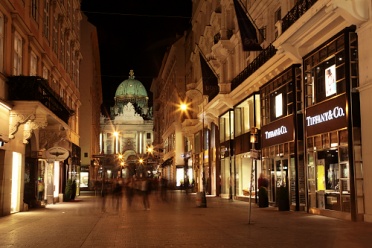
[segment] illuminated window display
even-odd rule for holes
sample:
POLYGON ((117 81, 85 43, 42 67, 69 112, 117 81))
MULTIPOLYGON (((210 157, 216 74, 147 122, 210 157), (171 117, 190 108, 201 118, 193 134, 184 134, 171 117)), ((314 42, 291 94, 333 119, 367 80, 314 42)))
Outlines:
POLYGON ((307 157, 307 168, 308 206, 310 213, 322 213, 326 215, 335 216, 347 219, 355 219, 363 213, 363 192, 358 190, 362 181, 362 172, 359 108, 357 103, 359 96, 352 89, 357 87, 357 70, 352 69, 357 67, 357 37, 352 29, 345 29, 322 46, 318 48, 304 58, 305 106, 305 134, 307 157), (355 179, 352 175, 358 175, 355 179))
POLYGON ((301 96, 301 70, 297 64, 291 67, 260 88, 261 110, 261 117, 262 159, 261 170, 269 180, 268 195, 270 204, 276 204, 278 200, 278 192, 283 186, 288 193, 291 208, 296 210, 303 209, 306 203, 305 196, 305 175, 304 166, 302 131, 302 115, 298 115, 301 111, 302 107, 301 96))

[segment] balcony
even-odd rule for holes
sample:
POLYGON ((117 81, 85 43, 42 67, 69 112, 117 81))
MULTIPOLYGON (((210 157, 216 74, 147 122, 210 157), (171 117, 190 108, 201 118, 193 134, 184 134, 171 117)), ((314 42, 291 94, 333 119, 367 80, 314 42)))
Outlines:
POLYGON ((245 80, 256 71, 263 65, 271 58, 276 54, 276 51, 275 46, 271 45, 268 47, 259 54, 245 69, 232 80, 231 85, 231 90, 233 90, 236 88, 245 80))
POLYGON ((37 76, 9 76, 7 82, 8 86, 8 90, 9 100, 16 101, 38 101, 41 103, 51 111, 58 117, 66 123, 68 123, 69 117, 74 114, 74 111, 68 108, 61 98, 56 94, 48 84, 47 80, 37 76))
POLYGON ((318 1, 316 0, 304 0, 302 1, 298 1, 296 5, 292 8, 282 20, 282 32, 284 32, 293 24, 305 13, 318 1))

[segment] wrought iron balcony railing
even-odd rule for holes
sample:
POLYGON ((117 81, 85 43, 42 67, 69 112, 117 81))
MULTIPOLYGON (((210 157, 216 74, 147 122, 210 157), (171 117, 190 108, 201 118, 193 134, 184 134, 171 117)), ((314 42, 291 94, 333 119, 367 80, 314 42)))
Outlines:
POLYGON ((57 116, 66 123, 68 123, 69 117, 74 114, 74 111, 67 107, 67 106, 60 97, 60 96, 56 94, 48 84, 47 80, 37 76, 9 76, 7 82, 8 86, 8 90, 9 100, 26 101, 38 101, 48 108, 50 110, 57 116))
POLYGON ((259 54, 247 67, 232 80, 231 85, 231 90, 233 90, 238 87, 241 83, 256 71, 271 58, 275 55, 277 51, 273 45, 270 45, 259 54))
POLYGON ((284 32, 293 24, 305 13, 318 1, 316 0, 301 0, 303 1, 298 1, 296 4, 287 14, 282 20, 282 32, 284 32))

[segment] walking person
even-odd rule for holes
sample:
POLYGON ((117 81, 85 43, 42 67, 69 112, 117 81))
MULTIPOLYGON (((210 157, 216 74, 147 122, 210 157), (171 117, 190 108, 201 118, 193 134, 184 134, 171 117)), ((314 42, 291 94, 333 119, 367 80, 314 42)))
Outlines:
POLYGON ((121 185, 117 182, 114 188, 113 193, 113 201, 114 199, 113 206, 114 204, 117 212, 119 209, 120 204, 122 196, 122 189, 121 185))
POLYGON ((149 193, 150 195, 151 189, 151 180, 148 178, 144 178, 141 183, 141 191, 143 198, 143 205, 145 210, 150 210, 149 193))
POLYGON ((163 201, 167 201, 167 192, 168 182, 166 178, 162 177, 161 176, 160 185, 161 191, 160 189, 161 198, 163 201))
POLYGON ((102 184, 101 194, 102 200, 101 211, 104 212, 106 211, 106 204, 107 190, 105 184, 102 184))

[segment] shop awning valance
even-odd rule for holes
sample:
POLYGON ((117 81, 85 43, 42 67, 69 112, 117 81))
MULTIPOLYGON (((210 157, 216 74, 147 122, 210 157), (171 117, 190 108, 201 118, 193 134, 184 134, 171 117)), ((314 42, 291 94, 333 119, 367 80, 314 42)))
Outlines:
POLYGON ((164 169, 164 167, 172 165, 173 161, 173 157, 169 158, 162 163, 161 167, 163 167, 164 169))

